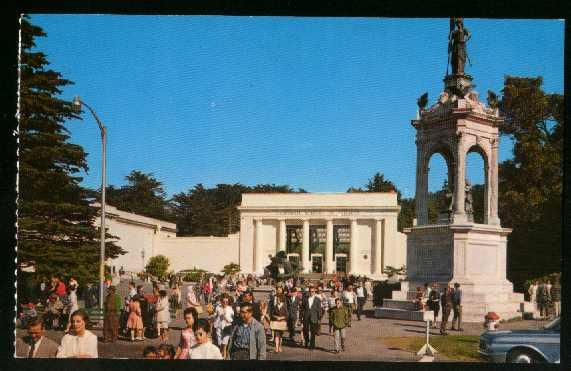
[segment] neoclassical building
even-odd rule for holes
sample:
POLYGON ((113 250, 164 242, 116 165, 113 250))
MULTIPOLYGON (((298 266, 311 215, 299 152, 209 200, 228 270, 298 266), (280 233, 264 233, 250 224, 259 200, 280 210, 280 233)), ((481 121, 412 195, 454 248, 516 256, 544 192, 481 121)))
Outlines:
POLYGON ((224 237, 176 237, 174 224, 121 211, 109 206, 108 221, 109 232, 120 238, 117 242, 128 253, 107 263, 112 266, 135 272, 141 271, 150 257, 161 254, 168 257, 174 272, 195 267, 219 273, 225 264, 238 263, 243 273, 263 273, 264 268, 278 251, 286 251, 289 260, 298 262, 305 273, 326 273, 343 272, 381 278, 383 269, 388 266, 400 267, 406 264, 406 236, 397 231, 397 218, 400 210, 396 193, 313 193, 263 194, 249 193, 242 195, 242 202, 238 208, 240 213, 240 232, 224 237))
POLYGON ((400 208, 397 203, 397 193, 299 193, 273 194, 243 194, 239 209, 241 216, 240 241, 240 265, 247 271, 262 273, 264 267, 270 263, 270 257, 281 251, 285 251, 289 259, 297 261, 304 273, 325 273, 344 272, 379 277, 386 266, 400 267, 406 263, 406 237, 397 231, 397 219, 400 208))

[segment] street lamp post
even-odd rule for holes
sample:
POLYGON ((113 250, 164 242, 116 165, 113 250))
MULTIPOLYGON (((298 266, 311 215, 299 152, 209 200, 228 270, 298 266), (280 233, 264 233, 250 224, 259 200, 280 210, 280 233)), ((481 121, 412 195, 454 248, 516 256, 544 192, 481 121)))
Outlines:
POLYGON ((80 111, 83 104, 91 112, 99 126, 101 132, 102 144, 102 171, 101 206, 101 219, 100 252, 100 265, 99 276, 100 280, 99 295, 99 306, 102 311, 103 307, 103 299, 104 283, 105 279, 104 274, 105 252, 105 238, 106 230, 105 225, 106 209, 105 211, 106 203, 106 132, 106 128, 93 109, 79 98, 79 96, 75 96, 72 103, 76 110, 80 111))

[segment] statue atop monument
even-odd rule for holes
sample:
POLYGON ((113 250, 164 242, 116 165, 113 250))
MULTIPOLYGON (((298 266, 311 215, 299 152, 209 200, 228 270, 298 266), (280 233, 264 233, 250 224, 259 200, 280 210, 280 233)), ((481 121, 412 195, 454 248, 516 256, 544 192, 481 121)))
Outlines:
POLYGON ((450 21, 449 42, 448 47, 449 59, 453 75, 465 75, 464 67, 467 60, 469 61, 466 46, 466 42, 470 39, 471 35, 467 28, 464 27, 463 18, 459 17, 451 17, 450 21))

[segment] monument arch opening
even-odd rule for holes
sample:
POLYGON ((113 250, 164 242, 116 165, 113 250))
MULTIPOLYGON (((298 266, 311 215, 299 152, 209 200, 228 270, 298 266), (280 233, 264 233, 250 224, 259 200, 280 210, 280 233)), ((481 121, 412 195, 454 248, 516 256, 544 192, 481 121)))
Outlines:
POLYGON ((488 175, 488 166, 486 154, 480 146, 474 145, 467 151, 466 158, 466 203, 465 209, 469 221, 480 224, 487 224, 488 202, 488 190, 489 186, 488 175))
POLYGON ((452 192, 451 185, 453 182, 450 175, 453 173, 451 154, 446 151, 434 151, 429 158, 427 170, 427 175, 428 179, 427 184, 428 188, 427 197, 427 202, 424 204, 427 209, 427 225, 435 224, 448 223, 452 209, 452 192))

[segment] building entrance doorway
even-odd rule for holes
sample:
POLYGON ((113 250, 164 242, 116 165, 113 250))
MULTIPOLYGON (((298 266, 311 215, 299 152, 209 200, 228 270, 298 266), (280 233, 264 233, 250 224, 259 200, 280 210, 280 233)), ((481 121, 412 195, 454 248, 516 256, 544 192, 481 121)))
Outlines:
POLYGON ((347 271, 347 255, 345 254, 335 254, 336 270, 336 272, 341 272, 346 273, 347 271))
POLYGON ((312 254, 311 257, 312 269, 312 273, 323 273, 323 258, 322 254, 312 254))
POLYGON ((300 258, 299 254, 295 253, 289 253, 291 254, 287 254, 287 260, 291 262, 293 266, 299 268, 300 266, 300 258))

